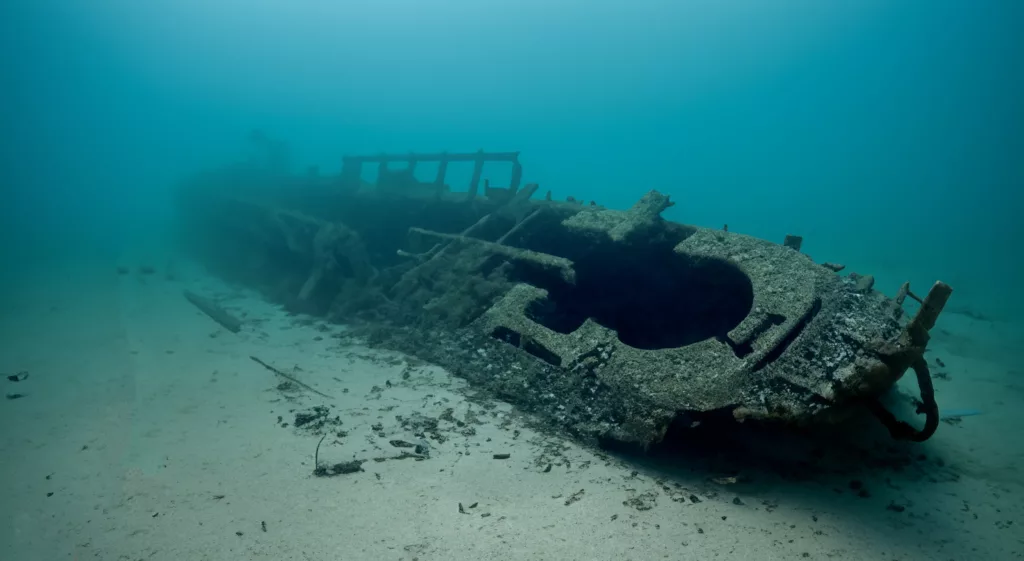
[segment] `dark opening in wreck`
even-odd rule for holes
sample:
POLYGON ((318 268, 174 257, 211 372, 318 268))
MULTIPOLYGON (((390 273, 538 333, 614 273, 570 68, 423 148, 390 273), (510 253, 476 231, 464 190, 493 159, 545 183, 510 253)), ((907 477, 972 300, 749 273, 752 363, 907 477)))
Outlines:
POLYGON ((622 343, 638 349, 665 349, 685 346, 715 337, 724 337, 748 315, 753 303, 753 287, 748 277, 735 267, 721 260, 709 259, 694 262, 682 256, 672 254, 670 249, 659 254, 603 255, 576 262, 577 280, 575 285, 546 287, 549 297, 534 302, 525 310, 528 318, 558 333, 568 334, 578 330, 588 318, 615 332, 622 343))

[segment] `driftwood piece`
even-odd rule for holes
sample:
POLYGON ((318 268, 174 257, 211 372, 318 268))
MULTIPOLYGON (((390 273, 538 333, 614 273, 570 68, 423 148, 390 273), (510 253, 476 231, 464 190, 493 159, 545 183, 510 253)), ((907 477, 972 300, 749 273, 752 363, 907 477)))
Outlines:
POLYGON ((201 311, 226 329, 234 333, 238 333, 241 329, 242 321, 229 313, 213 301, 207 298, 198 295, 187 290, 183 293, 187 300, 195 306, 201 311))
MULTIPOLYGON (((511 197, 491 213, 483 216, 476 222, 465 229, 459 234, 442 234, 416 228, 410 229, 410 233, 416 233, 432 235, 441 239, 441 243, 434 244, 428 251, 418 254, 413 254, 399 250, 399 255, 416 259, 420 263, 405 273, 392 289, 401 292, 402 288, 410 286, 421 272, 429 269, 431 265, 441 258, 455 241, 481 241, 470 237, 478 230, 486 225, 496 217, 507 217, 515 220, 517 224, 496 243, 501 244, 528 219, 534 217, 539 211, 535 211, 527 216, 530 209, 528 202, 538 188, 537 184, 532 183, 519 190, 511 197)), ((574 283, 574 277, 569 282, 574 283)), ((571 262, 569 266, 571 271, 571 262)))
MULTIPOLYGON (((458 236, 467 237, 472 235, 478 230, 482 228, 492 220, 493 216, 492 214, 487 214, 480 218, 479 220, 462 231, 458 236)), ((425 255, 429 256, 428 261, 440 257, 452 242, 449 241, 446 243, 435 244, 425 255)))
POLYGON ((531 207, 529 200, 536 192, 539 187, 535 182, 527 185, 517 192, 494 211, 495 215, 512 218, 517 223, 521 222, 531 211, 531 207))
POLYGON ((329 399, 333 399, 333 397, 317 390, 307 384, 304 383, 292 376, 268 364, 256 357, 250 355, 250 359, 256 362, 268 370, 316 394, 329 399))
MULTIPOLYGON (((407 287, 412 285, 420 273, 428 268, 430 264, 436 262, 452 244, 452 240, 443 240, 439 243, 436 243, 426 252, 415 254, 398 250, 399 255, 416 259, 419 263, 404 274, 391 289, 401 291, 403 287, 407 287)), ((487 214, 465 229, 461 233, 456 236, 460 238, 469 236, 492 220, 492 214, 487 214)))
POLYGON ((518 233, 527 225, 537 218, 541 214, 542 210, 541 208, 536 209, 530 214, 516 224, 497 240, 495 243, 503 245, 514 235, 518 233))
POLYGON ((667 195, 652 190, 646 194, 628 211, 623 216, 623 220, 617 225, 608 231, 608 234, 613 241, 619 242, 624 241, 641 231, 645 230, 663 220, 660 215, 665 210, 674 205, 667 195))
POLYGON ((575 284, 575 271, 571 260, 561 257, 539 252, 517 248, 474 238, 452 234, 447 234, 419 228, 410 228, 410 234, 432 237, 453 242, 460 242, 473 244, 493 253, 502 255, 516 261, 534 264, 544 269, 549 269, 557 271, 562 280, 569 284, 575 284))

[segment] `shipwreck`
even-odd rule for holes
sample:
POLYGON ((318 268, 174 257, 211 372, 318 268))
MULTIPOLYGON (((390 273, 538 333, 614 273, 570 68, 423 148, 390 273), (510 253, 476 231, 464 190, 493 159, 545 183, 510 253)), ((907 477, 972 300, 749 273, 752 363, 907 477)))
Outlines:
POLYGON ((719 229, 697 227, 665 220, 661 213, 673 204, 666 195, 651 190, 625 212, 578 200, 556 200, 525 183, 518 153, 468 153, 347 156, 339 175, 289 174, 243 164, 199 174, 182 184, 178 199, 186 244, 201 261, 224 278, 253 287, 290 309, 360 326, 372 344, 398 349, 437 364, 525 410, 582 438, 648 445, 659 442, 673 422, 725 416, 735 420, 793 424, 834 423, 864 409, 872 411, 897 439, 923 441, 933 434, 940 420, 924 355, 929 333, 952 290, 939 281, 921 298, 905 285, 894 299, 874 289, 871 277, 839 273, 841 266, 817 263, 801 252, 798 236, 779 244, 719 229), (919 382, 922 429, 896 419, 878 399, 911 369, 919 382), (455 191, 446 181, 450 163, 473 164, 469 187, 455 191), (512 167, 507 186, 492 186, 482 172, 491 161, 512 167), (436 165, 436 177, 428 182, 416 178, 417 164, 436 165), (912 318, 902 308, 908 296, 921 302, 912 318), (375 182, 363 180, 364 167, 377 166, 375 182))

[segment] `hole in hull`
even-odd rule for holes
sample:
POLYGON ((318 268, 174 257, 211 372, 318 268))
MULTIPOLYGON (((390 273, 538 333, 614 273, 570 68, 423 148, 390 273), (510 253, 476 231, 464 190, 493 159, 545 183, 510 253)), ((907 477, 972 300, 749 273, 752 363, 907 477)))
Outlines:
POLYGON ((529 318, 559 333, 570 333, 579 328, 588 317, 605 327, 616 331, 621 342, 634 348, 650 350, 681 347, 712 338, 722 338, 748 315, 753 305, 753 288, 750 279, 732 264, 716 259, 693 260, 668 250, 650 251, 634 248, 621 248, 609 252, 593 253, 576 261, 577 282, 575 286, 546 283, 541 279, 529 279, 549 291, 548 298, 531 304, 526 311, 529 318))

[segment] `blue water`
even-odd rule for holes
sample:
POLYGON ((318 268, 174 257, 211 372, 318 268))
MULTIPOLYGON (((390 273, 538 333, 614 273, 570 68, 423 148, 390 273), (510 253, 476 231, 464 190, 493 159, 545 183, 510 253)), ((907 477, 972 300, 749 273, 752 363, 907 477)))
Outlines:
POLYGON ((80 228, 102 239, 97 223, 136 229, 166 217, 165 191, 182 172, 235 156, 244 133, 257 126, 293 143, 296 163, 336 171, 343 152, 522 149, 526 176, 559 196, 572 195, 624 208, 651 187, 670 192, 679 203, 668 217, 774 239, 800 233, 810 254, 875 274, 893 291, 904 278, 921 287, 940 277, 958 288, 958 298, 1001 316, 1024 308, 1013 288, 1023 266, 1012 243, 1024 238, 1022 136, 1021 4, 989 1, 980 7, 963 2, 669 1, 440 1, 384 0, 362 3, 297 0, 14 1, 1 7, 5 113, 4 188, 12 192, 4 209, 17 220, 80 228))
MULTIPOLYGON (((803 235, 805 253, 878 278, 876 287, 892 295, 905 279, 920 293, 940 278, 954 287, 953 307, 968 331, 983 323, 986 342, 1012 330, 1024 307, 1020 282, 1024 269, 1024 63, 1024 3, 1012 1, 630 0, 436 0, 7 0, 0 4, 0 118, 3 125, 0 189, 0 260, 9 268, 89 254, 117 254, 133 244, 163 244, 173 224, 172 192, 176 181, 189 172, 240 157, 248 131, 259 129, 290 143, 295 170, 314 165, 335 174, 345 153, 521 150, 525 179, 561 198, 571 196, 625 209, 651 188, 671 194, 676 203, 665 218, 781 241, 788 234, 803 235)), ((979 422, 1019 407, 1019 392, 997 405, 969 395, 963 401, 986 412, 979 422)), ((1001 357, 1017 357, 1019 344, 991 343, 1001 357)), ((970 345, 961 332, 944 336, 951 349, 970 345)), ((508 171, 496 166, 485 173, 502 185, 508 171)), ((469 176, 469 169, 452 169, 452 182, 469 176)), ((940 404, 956 400, 939 392, 940 404)))

